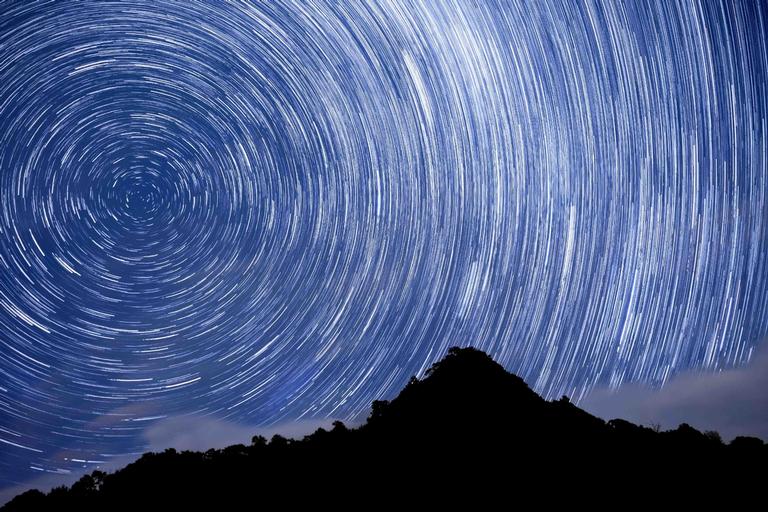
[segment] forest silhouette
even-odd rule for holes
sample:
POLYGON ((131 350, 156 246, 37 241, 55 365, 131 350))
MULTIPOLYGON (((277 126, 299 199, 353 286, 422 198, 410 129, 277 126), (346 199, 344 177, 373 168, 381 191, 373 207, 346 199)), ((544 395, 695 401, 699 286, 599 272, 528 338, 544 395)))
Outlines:
POLYGON ((636 425, 622 419, 602 420, 577 407, 566 397, 548 401, 539 396, 519 377, 510 373, 485 353, 477 349, 452 347, 444 358, 432 366, 421 380, 413 377, 392 401, 374 401, 366 423, 353 429, 336 420, 330 430, 321 428, 301 439, 254 436, 250 445, 241 444, 202 452, 168 450, 148 454, 114 473, 92 472, 69 487, 60 486, 46 494, 34 489, 15 497, 1 510, 124 510, 191 507, 244 510, 280 503, 279 508, 332 502, 344 508, 374 508, 390 502, 407 503, 424 500, 431 504, 458 504, 470 498, 477 507, 485 499, 509 508, 523 498, 533 498, 547 504, 571 502, 577 497, 633 496, 636 501, 647 497, 648 492, 674 493, 680 499, 758 491, 764 483, 768 446, 756 437, 737 437, 726 445, 715 431, 701 432, 686 424, 668 431, 636 425))

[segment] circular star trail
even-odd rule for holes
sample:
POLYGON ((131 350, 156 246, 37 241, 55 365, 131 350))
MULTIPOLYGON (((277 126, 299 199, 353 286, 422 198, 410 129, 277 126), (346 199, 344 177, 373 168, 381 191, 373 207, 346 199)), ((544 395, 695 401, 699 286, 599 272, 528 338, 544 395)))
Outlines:
POLYGON ((143 450, 142 431, 161 418, 192 414, 250 424, 271 424, 290 419, 358 417, 377 398, 389 398, 455 344, 482 348, 545 396, 580 396, 595 386, 630 382, 661 384, 680 370, 745 364, 768 329, 768 93, 767 8, 763 2, 446 1, 306 2, 298 0, 247 4, 142 1, 5 3, 0 6, 0 475, 5 483, 23 481, 42 471, 65 472, 143 450))

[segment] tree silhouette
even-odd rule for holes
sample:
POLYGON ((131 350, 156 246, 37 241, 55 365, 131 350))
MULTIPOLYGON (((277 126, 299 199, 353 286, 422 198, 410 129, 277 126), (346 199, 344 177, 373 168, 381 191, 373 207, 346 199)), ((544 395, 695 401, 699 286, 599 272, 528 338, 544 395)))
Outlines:
POLYGON ((640 426, 618 418, 606 422, 578 408, 567 396, 549 402, 532 391, 522 379, 509 373, 478 349, 452 347, 444 358, 431 366, 422 379, 412 377, 395 399, 373 401, 367 423, 353 429, 336 420, 329 431, 321 428, 301 439, 288 439, 276 433, 269 442, 262 435, 254 435, 249 446, 239 444, 202 453, 170 449, 145 455, 114 474, 95 471, 69 487, 56 487, 46 494, 33 490, 15 497, 2 510, 134 510, 162 508, 200 508, 209 502, 211 508, 256 508, 266 503, 279 503, 286 507, 314 506, 323 496, 381 507, 386 500, 412 503, 415 496, 456 508, 460 497, 471 500, 475 509, 483 502, 507 503, 526 497, 550 504, 568 502, 592 488, 604 493, 658 490, 681 493, 706 486, 707 495, 733 493, 734 486, 759 489, 764 472, 749 469, 766 467, 768 450, 761 439, 740 436, 726 446, 714 431, 701 432, 685 423, 670 431, 640 426))

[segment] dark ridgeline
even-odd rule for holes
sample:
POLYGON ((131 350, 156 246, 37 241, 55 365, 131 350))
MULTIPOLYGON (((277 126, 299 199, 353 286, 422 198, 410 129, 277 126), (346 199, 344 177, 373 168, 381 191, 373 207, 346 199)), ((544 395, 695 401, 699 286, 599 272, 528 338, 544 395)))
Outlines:
POLYGON ((534 498, 545 504, 620 497, 624 504, 646 500, 657 492, 673 492, 678 499, 709 499, 714 496, 737 497, 733 493, 757 492, 765 482, 768 447, 758 438, 739 437, 726 446, 715 431, 703 433, 683 423, 675 430, 661 432, 618 419, 606 422, 576 407, 567 397, 548 402, 532 391, 522 379, 509 373, 481 350, 453 347, 441 361, 433 365, 421 381, 414 377, 393 401, 375 401, 366 424, 353 430, 336 421, 329 432, 322 428, 300 440, 254 437, 250 446, 238 445, 202 453, 172 450, 144 454, 139 460, 110 475, 97 471, 80 479, 71 488, 59 487, 46 494, 30 490, 11 501, 2 510, 114 510, 194 507, 234 510, 319 503, 358 508, 372 507, 402 499, 404 504, 426 500, 433 504, 462 503, 454 500, 503 500, 497 504, 512 507, 522 498, 534 498))

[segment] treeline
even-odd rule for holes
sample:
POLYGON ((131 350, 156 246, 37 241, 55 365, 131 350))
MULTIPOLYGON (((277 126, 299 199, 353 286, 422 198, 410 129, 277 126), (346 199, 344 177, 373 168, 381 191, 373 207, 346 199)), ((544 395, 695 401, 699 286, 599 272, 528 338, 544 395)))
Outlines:
POLYGON ((376 508, 384 503, 419 501, 445 505, 469 499, 477 506, 486 501, 511 506, 522 498, 536 498, 552 505, 611 497, 639 500, 662 492, 685 500, 716 496, 733 497, 759 491, 765 483, 768 449, 761 439, 740 436, 726 445, 716 432, 701 432, 686 424, 668 431, 636 425, 620 419, 604 421, 576 407, 567 397, 548 402, 532 391, 522 379, 509 373, 481 350, 454 347, 420 379, 413 378, 393 401, 375 401, 366 424, 352 430, 339 422, 296 441, 276 435, 270 440, 255 435, 250 445, 234 445, 220 450, 149 453, 111 475, 96 470, 69 487, 58 487, 45 494, 35 489, 19 495, 1 510, 125 510, 173 508, 251 509, 336 504, 345 508, 376 508))

